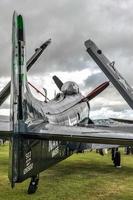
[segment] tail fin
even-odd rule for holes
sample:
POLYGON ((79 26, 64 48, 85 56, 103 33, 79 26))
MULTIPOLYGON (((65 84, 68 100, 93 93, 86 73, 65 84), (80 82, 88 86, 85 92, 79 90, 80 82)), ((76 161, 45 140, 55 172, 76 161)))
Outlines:
MULTIPOLYGON (((47 166, 44 166, 45 162, 42 159, 46 152, 44 145, 45 141, 43 142, 38 140, 34 140, 24 139, 21 133, 28 133, 28 121, 31 121, 35 119, 40 119, 44 121, 45 117, 44 111, 46 103, 39 101, 33 97, 29 89, 27 79, 27 75, 25 59, 25 46, 24 27, 23 20, 22 16, 14 12, 13 19, 12 42, 12 57, 11 80, 11 111, 10 116, 11 128, 13 135, 10 140, 9 159, 9 179, 13 188, 16 182, 21 182, 27 178, 35 176, 47 166)), ((46 147, 48 144, 46 141, 46 147)))
POLYGON ((23 137, 29 131, 31 132, 33 128, 35 129, 37 124, 39 127, 41 122, 43 122, 43 125, 48 122, 45 114, 48 112, 47 107, 47 103, 39 101, 33 97, 29 89, 27 82, 26 72, 25 57, 25 49, 24 30, 23 19, 21 15, 19 15, 15 12, 13 16, 13 39, 12 60, 12 64, 11 91, 11 117, 10 122, 11 120, 11 127, 13 134, 10 141, 10 153, 9 157, 10 161, 9 168, 9 179, 13 188, 16 182, 21 182, 30 177, 36 177, 42 171, 46 169, 50 166, 60 161, 68 156, 66 153, 66 148, 65 143, 63 144, 59 141, 50 141, 40 140, 36 138, 30 139, 23 137), (20 134, 23 132, 24 134, 20 134))
POLYGON ((26 71, 25 54, 25 49, 24 30, 23 19, 21 15, 17 15, 16 11, 15 13, 14 11, 13 18, 13 22, 12 27, 13 25, 12 34, 12 58, 11 79, 11 110, 10 117, 11 129, 13 132, 13 137, 10 142, 10 159, 9 174, 9 178, 13 187, 18 178, 18 170, 17 170, 20 163, 18 161, 19 152, 19 148, 21 145, 21 140, 18 139, 20 131, 25 132, 26 131, 25 116, 26 107, 24 105, 24 94, 26 90, 26 74, 25 69, 26 71))
POLYGON ((21 15, 17 15, 17 14, 15 11, 13 17, 13 21, 12 46, 13 44, 12 51, 12 58, 11 83, 11 124, 12 128, 15 132, 19 132, 21 127, 21 132, 22 130, 22 126, 25 120, 25 114, 24 116, 25 111, 23 105, 24 107, 24 93, 26 90, 26 73, 25 50, 24 31, 23 23, 23 19, 21 15))

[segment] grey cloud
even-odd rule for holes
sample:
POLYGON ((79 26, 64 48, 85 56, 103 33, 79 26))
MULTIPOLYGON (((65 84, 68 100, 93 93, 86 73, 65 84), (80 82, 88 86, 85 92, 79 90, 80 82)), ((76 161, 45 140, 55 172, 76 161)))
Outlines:
POLYGON ((7 101, 1 105, 0 109, 10 109, 10 106, 9 101, 7 101))
POLYGON ((91 110, 98 110, 105 107, 105 108, 108 107, 111 111, 111 109, 115 112, 123 111, 129 109, 127 110, 132 110, 127 103, 119 93, 114 87, 114 86, 110 85, 112 86, 110 86, 106 89, 94 99, 90 101, 91 110))
POLYGON ((91 106, 91 111, 89 112, 97 111, 101 109, 102 108, 106 108, 112 110, 114 112, 122 112, 126 110, 131 110, 129 106, 125 103, 119 105, 118 104, 116 105, 113 104, 113 105, 104 106, 104 107, 100 104, 94 104, 96 105, 89 104, 91 105, 90 108, 91 106))
POLYGON ((2 60, 1 67, 3 75, 9 75, 9 68, 4 69, 5 66, 9 66, 10 60, 9 50, 11 49, 10 39, 11 29, 11 18, 14 8, 23 14, 26 21, 27 55, 27 59, 32 54, 33 50, 40 43, 51 36, 54 42, 46 53, 48 55, 42 57, 37 64, 38 66, 31 72, 33 73, 56 70, 66 71, 71 70, 84 68, 89 58, 85 51, 83 42, 90 37, 96 41, 106 52, 113 52, 110 57, 117 52, 122 52, 122 49, 126 49, 123 52, 125 58, 129 57, 129 51, 131 53, 133 49, 131 42, 133 30, 131 25, 133 16, 131 6, 131 1, 124 2, 124 0, 120 2, 116 1, 103 0, 103 1, 98 0, 97 3, 91 0, 83 0, 85 1, 76 0, 72 1, 68 0, 58 0, 54 3, 50 1, 48 2, 38 0, 34 2, 30 0, 24 2, 16 0, 5 1, 1 1, 0 5, 1 15, 1 28, 3 29, 3 33, 1 36, 2 40, 1 44, 5 49, 2 53, 2 60))
POLYGON ((101 84, 106 81, 108 80, 104 74, 102 73, 95 73, 97 74, 93 74, 87 78, 84 82, 85 87, 89 87, 93 88, 99 85, 100 84, 101 84))
MULTIPOLYGON (((40 76, 41 73, 56 71, 68 71, 80 70, 88 67, 92 70, 99 69, 86 52, 84 45, 84 41, 90 38, 99 46, 110 60, 116 60, 116 68, 121 72, 131 85, 133 85, 132 71, 133 61, 133 45, 131 41, 133 40, 133 28, 132 24, 133 20, 133 14, 132 10, 133 4, 132 0, 111 0, 99 0, 95 1, 91 0, 72 0, 43 1, 40 0, 36 1, 29 0, 25 1, 15 0, 0 0, 0 11, 1 15, 0 22, 0 45, 1 49, 0 58, 0 76, 10 76, 11 56, 11 20, 14 9, 23 14, 24 15, 26 31, 26 45, 27 59, 31 56, 35 48, 48 38, 52 38, 52 43, 34 66, 30 73, 32 75, 40 76)), ((105 76, 101 73, 99 73, 94 75, 94 74, 85 81, 85 86, 81 89, 91 89, 102 82, 106 80, 105 76)), ((111 101, 122 101, 117 92, 111 88, 109 88, 100 95, 111 101)), ((115 110, 119 110, 118 105, 117 108, 113 105, 112 106, 115 110)), ((123 105, 126 109, 124 102, 123 105)))
POLYGON ((131 110, 127 109, 126 109, 122 111, 115 111, 107 107, 103 108, 105 109, 102 108, 98 110, 94 111, 92 111, 90 116, 92 120, 93 119, 102 119, 106 118, 104 119, 111 118, 116 118, 127 119, 131 119, 133 118, 133 114, 131 110))

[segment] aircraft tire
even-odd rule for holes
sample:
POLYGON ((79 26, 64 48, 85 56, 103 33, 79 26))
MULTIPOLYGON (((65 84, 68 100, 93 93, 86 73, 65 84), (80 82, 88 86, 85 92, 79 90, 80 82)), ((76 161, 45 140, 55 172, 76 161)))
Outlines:
POLYGON ((37 188, 37 186, 32 184, 30 184, 28 190, 28 194, 32 194, 36 192, 37 188))

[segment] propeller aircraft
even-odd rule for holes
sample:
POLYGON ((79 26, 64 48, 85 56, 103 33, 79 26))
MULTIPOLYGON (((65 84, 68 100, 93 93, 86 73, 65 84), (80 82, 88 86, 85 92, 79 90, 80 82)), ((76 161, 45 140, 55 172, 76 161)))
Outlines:
MULTIPOLYGON (((109 83, 108 81, 103 83, 86 96, 84 97, 79 90, 78 85, 74 82, 69 81, 64 83, 56 76, 52 77, 60 91, 60 93, 56 95, 54 99, 46 101, 40 101, 34 97, 30 90, 27 77, 27 72, 36 61, 49 44, 50 44, 51 40, 46 41, 41 47, 37 49, 35 53, 27 63, 25 59, 25 46, 24 24, 23 17, 14 12, 13 16, 12 41, 12 55, 11 78, 11 82, 8 83, 0 93, 0 105, 3 103, 9 94, 11 95, 10 102, 10 119, 8 122, 0 121, 0 138, 5 138, 9 139, 9 171, 8 175, 12 187, 14 187, 16 183, 20 183, 29 178, 32 178, 28 188, 28 194, 34 193, 37 190, 39 181, 39 174, 43 171, 73 154, 73 152, 89 148, 91 144, 103 144, 108 147, 116 147, 120 146, 133 145, 133 129, 132 125, 118 126, 109 126, 95 125, 89 117, 90 111, 89 101, 91 100, 108 87, 109 83)), ((93 41, 87 40, 85 44, 87 51, 117 89, 130 106, 133 108, 133 90, 125 80, 115 68, 113 63, 110 62, 104 55, 101 50, 97 47, 93 41)))

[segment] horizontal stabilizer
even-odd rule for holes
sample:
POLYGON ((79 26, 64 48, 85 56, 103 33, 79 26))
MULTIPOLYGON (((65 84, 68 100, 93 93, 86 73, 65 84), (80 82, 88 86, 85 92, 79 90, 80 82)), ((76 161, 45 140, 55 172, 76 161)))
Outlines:
POLYGON ((0 115, 0 139, 9 139, 9 137, 10 137, 12 132, 10 130, 10 124, 9 117, 8 116, 4 116, 0 115))
POLYGON ((10 140, 9 139, 11 138, 12 134, 12 132, 8 131, 6 131, 0 130, 0 139, 10 140))
POLYGON ((51 125, 49 124, 46 126, 42 124, 41 127, 40 125, 38 131, 36 127, 35 132, 33 128, 32 132, 24 133, 20 133, 22 134, 24 138, 31 139, 53 140, 62 141, 69 141, 76 142, 91 143, 108 144, 127 145, 133 145, 133 126, 122 127, 118 127, 114 126, 114 127, 97 126, 93 125, 86 127, 75 127, 67 126, 51 125))

